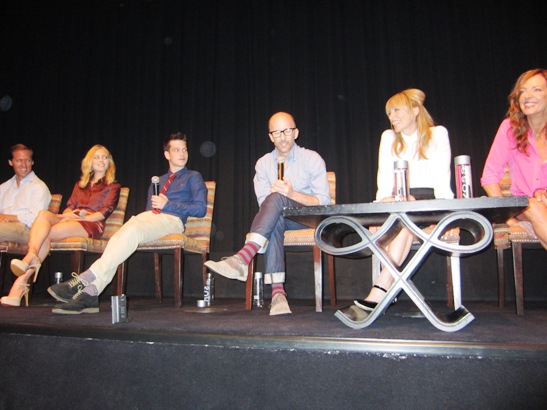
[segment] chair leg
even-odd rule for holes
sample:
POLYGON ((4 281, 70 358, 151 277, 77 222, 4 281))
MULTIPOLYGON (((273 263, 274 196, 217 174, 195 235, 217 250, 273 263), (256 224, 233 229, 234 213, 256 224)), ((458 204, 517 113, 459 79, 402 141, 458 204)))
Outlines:
POLYGON ((84 255, 82 251, 73 251, 75 252, 71 252, 71 267, 72 271, 78 273, 78 274, 82 273, 83 267, 83 263, 84 255))
POLYGON ((205 252, 203 252, 202 255, 202 273, 203 287, 205 287, 208 274, 208 270, 205 264, 209 258, 209 253, 205 252))
POLYGON ((447 290, 448 306, 456 310, 461 306, 461 279, 460 258, 457 256, 448 256, 447 259, 447 290))
POLYGON ((327 256, 329 275, 330 302, 331 306, 336 306, 337 304, 336 284, 335 273, 335 263, 334 256, 329 254, 327 256))
POLYGON ((117 271, 116 291, 115 294, 119 296, 125 293, 126 287, 126 267, 127 261, 125 261, 119 265, 117 271))
POLYGON ((518 242, 512 242, 513 261, 514 269, 515 292, 516 296, 516 305, 517 315, 524 315, 524 307, 523 282, 522 259, 522 243, 518 242))
POLYGON ((174 251, 174 262, 173 260, 174 268, 174 277, 175 307, 179 308, 182 306, 183 286, 183 273, 184 253, 182 248, 176 248, 174 251))
POLYGON ((450 308, 455 309, 454 306, 454 296, 453 273, 451 257, 452 256, 447 256, 446 260, 447 270, 447 306, 450 308))
POLYGON ((48 254, 48 257, 43 261, 42 262, 41 275, 40 273, 41 278, 40 279, 45 289, 46 289, 52 284, 51 279, 51 269, 50 258, 48 254))
POLYGON ((1 252, 0 255, 0 292, 2 292, 6 273, 7 255, 5 252, 1 252))
POLYGON ((322 312, 322 270, 323 272, 322 265, 322 252, 316 244, 313 248, 314 268, 315 288, 315 292, 316 312, 322 312))
POLYGON ((504 248, 496 248, 497 257, 498 279, 498 308, 505 308, 505 279, 504 256, 504 248))
POLYGON ((162 277, 162 261, 161 256, 158 252, 154 252, 154 261, 155 283, 155 287, 156 299, 158 303, 162 303, 163 296, 163 292, 162 285, 163 284, 162 277))
POLYGON ((256 261, 256 254, 255 257, 251 259, 251 260, 248 266, 248 272, 246 284, 246 289, 245 306, 246 310, 251 310, 252 308, 252 293, 254 277, 254 272, 256 261))

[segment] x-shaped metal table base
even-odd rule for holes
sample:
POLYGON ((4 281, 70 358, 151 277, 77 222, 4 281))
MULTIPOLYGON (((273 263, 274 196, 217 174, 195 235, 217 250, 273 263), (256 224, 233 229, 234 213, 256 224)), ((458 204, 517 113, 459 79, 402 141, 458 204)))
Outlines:
POLYGON ((391 302, 402 289, 430 322, 438 329, 448 332, 458 331, 474 320, 474 316, 462 305, 447 315, 437 315, 410 279, 433 247, 455 256, 478 252, 489 245, 493 237, 493 228, 487 218, 475 212, 469 211, 461 211, 448 214, 439 221, 431 233, 427 234, 414 223, 405 212, 392 212, 379 229, 373 235, 363 224, 359 217, 345 216, 332 216, 325 219, 316 227, 315 240, 320 249, 335 256, 368 255, 372 253, 377 256, 382 264, 391 274, 395 281, 373 311, 368 314, 363 312, 357 317, 350 318, 340 309, 334 315, 350 328, 359 329, 370 326, 387 308, 391 302), (420 239, 421 245, 401 271, 394 263, 381 245, 399 232, 405 227, 414 235, 420 239), (466 245, 446 243, 441 240, 443 233, 455 226, 470 233, 475 242, 466 245), (352 237, 352 243, 345 244, 345 239, 352 237), (354 240, 356 233, 358 241, 354 240))

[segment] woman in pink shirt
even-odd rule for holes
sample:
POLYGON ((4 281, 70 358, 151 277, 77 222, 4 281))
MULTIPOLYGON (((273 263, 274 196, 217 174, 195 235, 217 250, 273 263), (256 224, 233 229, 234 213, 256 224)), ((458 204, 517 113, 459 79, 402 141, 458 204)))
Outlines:
POLYGON ((502 195, 499 183, 505 171, 505 165, 509 167, 512 183, 510 190, 513 195, 527 195, 530 199, 529 207, 513 219, 509 220, 508 224, 519 224, 530 233, 536 235, 543 247, 547 250, 547 69, 534 69, 523 73, 518 79, 508 98, 509 102, 509 108, 506 119, 501 123, 486 161, 481 180, 481 184, 488 195, 493 197, 502 195))
POLYGON ((67 207, 62 214, 54 214, 46 210, 40 212, 31 228, 27 255, 21 260, 15 259, 11 260, 11 270, 18 277, 11 289, 9 295, 0 299, 0 303, 4 306, 20 306, 23 296, 28 307, 29 278, 33 277, 35 282, 42 263, 49 253, 51 241, 64 239, 72 236, 89 237, 98 240, 103 234, 106 220, 115 209, 118 203, 121 185, 115 181, 115 164, 109 151, 103 145, 95 145, 86 154, 81 167, 82 175, 79 181, 75 184, 71 196, 67 202, 67 207))

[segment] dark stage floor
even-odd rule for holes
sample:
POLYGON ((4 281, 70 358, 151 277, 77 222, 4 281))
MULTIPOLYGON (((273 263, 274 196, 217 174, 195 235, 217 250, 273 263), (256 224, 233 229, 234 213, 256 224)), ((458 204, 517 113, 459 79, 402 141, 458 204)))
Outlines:
MULTIPOLYGON (((47 297, 34 297, 29 308, 0 308, 0 333, 12 333, 151 342, 183 343, 265 348, 358 351, 373 353, 412 354, 460 356, 530 358, 547 359, 547 306, 543 304, 527 304, 525 315, 517 317, 512 304, 501 310, 493 303, 463 303, 476 318, 465 329, 452 333, 443 332, 432 326, 411 301, 400 301, 368 328, 355 330, 345 326, 334 315, 336 308, 326 305, 322 313, 315 313, 313 302, 289 300, 293 314, 287 316, 269 317, 267 307, 245 312, 243 300, 219 299, 209 308, 197 308, 195 299, 185 298, 183 308, 174 308, 172 299, 166 299, 163 304, 158 304, 151 298, 129 298, 128 303, 128 322, 113 325, 109 297, 101 297, 101 313, 67 316, 52 314, 51 309, 55 302, 47 297)), ((448 309, 440 303, 432 305, 439 313, 448 309)), ((338 308, 346 306, 347 302, 338 304, 338 308)))

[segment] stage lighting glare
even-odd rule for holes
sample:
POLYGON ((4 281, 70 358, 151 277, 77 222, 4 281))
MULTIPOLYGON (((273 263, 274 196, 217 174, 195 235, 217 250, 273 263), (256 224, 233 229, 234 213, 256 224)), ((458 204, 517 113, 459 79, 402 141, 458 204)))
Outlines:
POLYGON ((12 104, 12 100, 11 96, 6 94, 0 100, 0 111, 4 112, 9 110, 11 108, 12 104))

